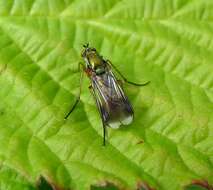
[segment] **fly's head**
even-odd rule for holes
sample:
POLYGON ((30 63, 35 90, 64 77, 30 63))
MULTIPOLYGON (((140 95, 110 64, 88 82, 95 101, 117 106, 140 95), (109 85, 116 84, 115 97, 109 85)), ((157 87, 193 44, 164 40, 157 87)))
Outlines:
POLYGON ((105 67, 105 63, 103 59, 99 54, 95 48, 89 47, 89 44, 85 44, 87 45, 83 45, 83 49, 84 48, 81 54, 81 55, 85 62, 86 66, 86 68, 90 68, 91 69, 96 73, 98 74, 103 72, 105 67))

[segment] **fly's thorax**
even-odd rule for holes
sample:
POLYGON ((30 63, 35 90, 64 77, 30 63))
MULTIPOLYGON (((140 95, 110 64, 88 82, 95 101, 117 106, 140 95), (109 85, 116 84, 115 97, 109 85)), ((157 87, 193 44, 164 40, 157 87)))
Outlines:
POLYGON ((97 53, 96 49, 92 48, 88 48, 84 49, 82 53, 82 57, 84 58, 86 65, 87 68, 91 68, 97 75, 104 73, 105 73, 105 69, 106 65, 105 62, 101 56, 97 53))
POLYGON ((98 55, 96 55, 98 54, 94 52, 90 52, 87 57, 88 59, 88 60, 93 67, 95 67, 102 64, 102 60, 100 56, 98 55))

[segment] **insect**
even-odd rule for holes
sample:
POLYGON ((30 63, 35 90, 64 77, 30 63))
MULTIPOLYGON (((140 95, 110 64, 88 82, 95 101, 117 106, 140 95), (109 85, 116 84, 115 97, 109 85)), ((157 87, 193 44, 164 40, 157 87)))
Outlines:
POLYGON ((105 59, 99 54, 95 48, 89 47, 89 44, 83 45, 83 50, 81 55, 85 63, 79 63, 80 77, 80 84, 79 93, 75 102, 73 106, 65 117, 66 120, 73 111, 77 105, 80 99, 83 77, 85 72, 90 80, 91 84, 89 88, 93 96, 95 101, 102 120, 103 130, 103 145, 107 144, 106 143, 106 127, 114 128, 118 128, 122 125, 126 125, 130 124, 133 120, 134 112, 132 106, 129 101, 122 88, 121 81, 117 80, 112 70, 114 70, 120 75, 124 82, 137 86, 143 86, 148 85, 149 81, 145 83, 141 84, 135 83, 127 80, 123 75, 110 61, 105 59))

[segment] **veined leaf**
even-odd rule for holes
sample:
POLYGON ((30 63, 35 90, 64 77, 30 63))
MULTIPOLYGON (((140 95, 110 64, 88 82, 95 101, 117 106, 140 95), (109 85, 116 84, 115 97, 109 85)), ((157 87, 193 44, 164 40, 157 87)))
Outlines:
MULTIPOLYGON (((0 0, 0 143, 0 160, 2 164, 0 172, 0 189, 19 184, 26 184, 26 189, 35 188, 40 176, 57 189, 72 189, 81 190, 93 188, 108 188, 107 184, 113 184, 112 188, 125 189, 145 189, 176 190, 183 189, 195 180, 203 180, 213 184, 213 72, 212 62, 213 58, 213 1, 209 0, 89 0, 8 0, 0 0), (135 113, 135 119, 131 125, 117 130, 109 129, 108 134, 107 147, 102 147, 102 124, 94 101, 88 89, 89 80, 84 81, 83 90, 80 103, 66 122, 64 117, 76 99, 79 87, 78 61, 82 61, 80 55, 82 45, 88 42, 113 63, 130 81, 139 82, 152 81, 148 86, 140 88, 124 84, 126 93, 133 105, 135 113), (8 172, 13 176, 18 176, 14 183, 8 172)), ((23 185, 16 185, 16 189, 23 189, 23 185)))

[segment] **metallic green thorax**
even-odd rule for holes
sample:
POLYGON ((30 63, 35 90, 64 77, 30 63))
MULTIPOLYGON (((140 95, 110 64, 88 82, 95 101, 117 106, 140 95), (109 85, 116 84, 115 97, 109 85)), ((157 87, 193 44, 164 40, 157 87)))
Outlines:
POLYGON ((106 68, 106 63, 104 59, 99 55, 95 48, 90 48, 86 46, 82 53, 82 57, 83 57, 86 63, 86 67, 91 69, 98 75, 104 73, 106 68))

